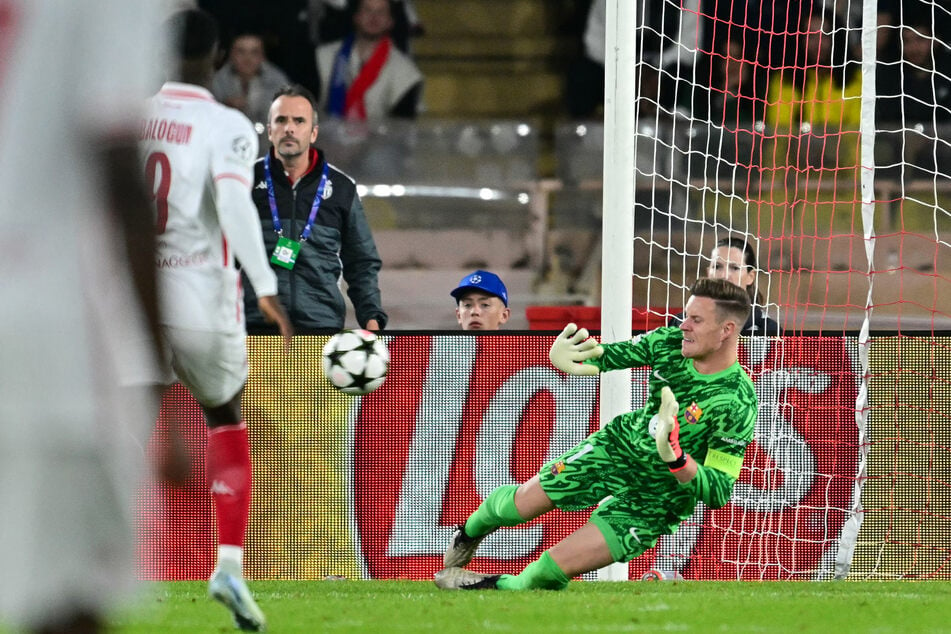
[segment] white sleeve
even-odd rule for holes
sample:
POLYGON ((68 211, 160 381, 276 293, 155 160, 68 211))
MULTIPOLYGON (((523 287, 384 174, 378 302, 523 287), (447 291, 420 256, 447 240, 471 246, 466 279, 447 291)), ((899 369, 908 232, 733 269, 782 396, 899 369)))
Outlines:
POLYGON ((215 186, 215 198, 219 222, 223 232, 236 258, 247 275, 255 292, 258 297, 277 295, 277 279, 270 266, 264 244, 257 211, 251 199, 250 190, 253 177, 253 165, 257 155, 258 141, 250 121, 237 111, 227 110, 222 118, 220 131, 215 140, 216 145, 212 154, 212 170, 215 186))

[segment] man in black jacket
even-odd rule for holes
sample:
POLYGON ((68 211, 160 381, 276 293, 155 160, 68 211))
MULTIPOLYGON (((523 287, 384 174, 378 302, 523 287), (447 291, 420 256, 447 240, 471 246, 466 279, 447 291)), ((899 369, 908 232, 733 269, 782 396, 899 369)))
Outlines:
MULTIPOLYGON (((381 262, 354 180, 328 163, 324 154, 312 146, 318 135, 316 100, 306 88, 296 85, 283 88, 276 94, 269 111, 268 137, 273 147, 256 163, 252 196, 261 220, 265 246, 278 279, 279 294, 297 330, 337 331, 344 327, 346 306, 339 284, 342 275, 360 327, 379 331, 386 326, 387 316, 382 308, 378 279, 381 262)), ((249 286, 245 284, 245 308, 248 329, 266 327, 249 286)))

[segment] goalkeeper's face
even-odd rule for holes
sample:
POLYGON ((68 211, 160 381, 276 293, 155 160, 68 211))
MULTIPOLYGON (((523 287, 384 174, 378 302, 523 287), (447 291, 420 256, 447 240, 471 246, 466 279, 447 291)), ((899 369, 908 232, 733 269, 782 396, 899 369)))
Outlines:
POLYGON ((716 304, 713 298, 692 296, 685 305, 684 318, 680 328, 683 334, 681 349, 683 356, 698 361, 703 361, 717 356, 720 352, 731 348, 723 346, 735 331, 726 325, 731 322, 722 320, 718 313, 716 304))

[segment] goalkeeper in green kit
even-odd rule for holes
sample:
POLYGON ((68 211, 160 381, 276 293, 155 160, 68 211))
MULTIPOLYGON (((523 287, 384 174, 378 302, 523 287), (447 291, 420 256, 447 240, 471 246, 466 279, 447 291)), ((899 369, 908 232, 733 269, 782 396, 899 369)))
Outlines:
POLYGON ((625 342, 600 344, 570 323, 553 343, 549 356, 554 366, 571 375, 593 375, 606 370, 650 366, 649 399, 642 409, 618 416, 563 455, 546 464, 527 483, 497 487, 455 533, 444 556, 444 569, 435 575, 435 584, 442 589, 564 589, 571 578, 616 562, 630 561, 653 546, 661 534, 672 534, 700 500, 713 509, 727 504, 754 431, 758 405, 753 383, 737 361, 738 335, 752 308, 746 291, 724 279, 698 279, 686 304, 684 322, 678 327, 663 327, 625 342), (525 523, 553 509, 576 510, 592 507, 611 496, 593 511, 587 523, 548 550, 517 575, 488 575, 465 569, 485 536, 499 528, 525 523))

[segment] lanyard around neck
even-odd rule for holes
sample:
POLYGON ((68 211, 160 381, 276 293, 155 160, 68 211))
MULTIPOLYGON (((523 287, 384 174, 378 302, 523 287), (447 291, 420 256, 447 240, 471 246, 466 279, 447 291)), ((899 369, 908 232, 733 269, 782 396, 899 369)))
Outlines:
MULTIPOLYGON (((301 243, 309 238, 321 204, 328 178, 329 164, 325 161, 320 180, 306 225, 299 239, 301 243)), ((270 164, 270 152, 265 156, 264 165, 264 173, 268 196, 268 202, 271 213, 274 230, 279 236, 283 236, 283 229, 280 220, 276 200, 270 164)))

